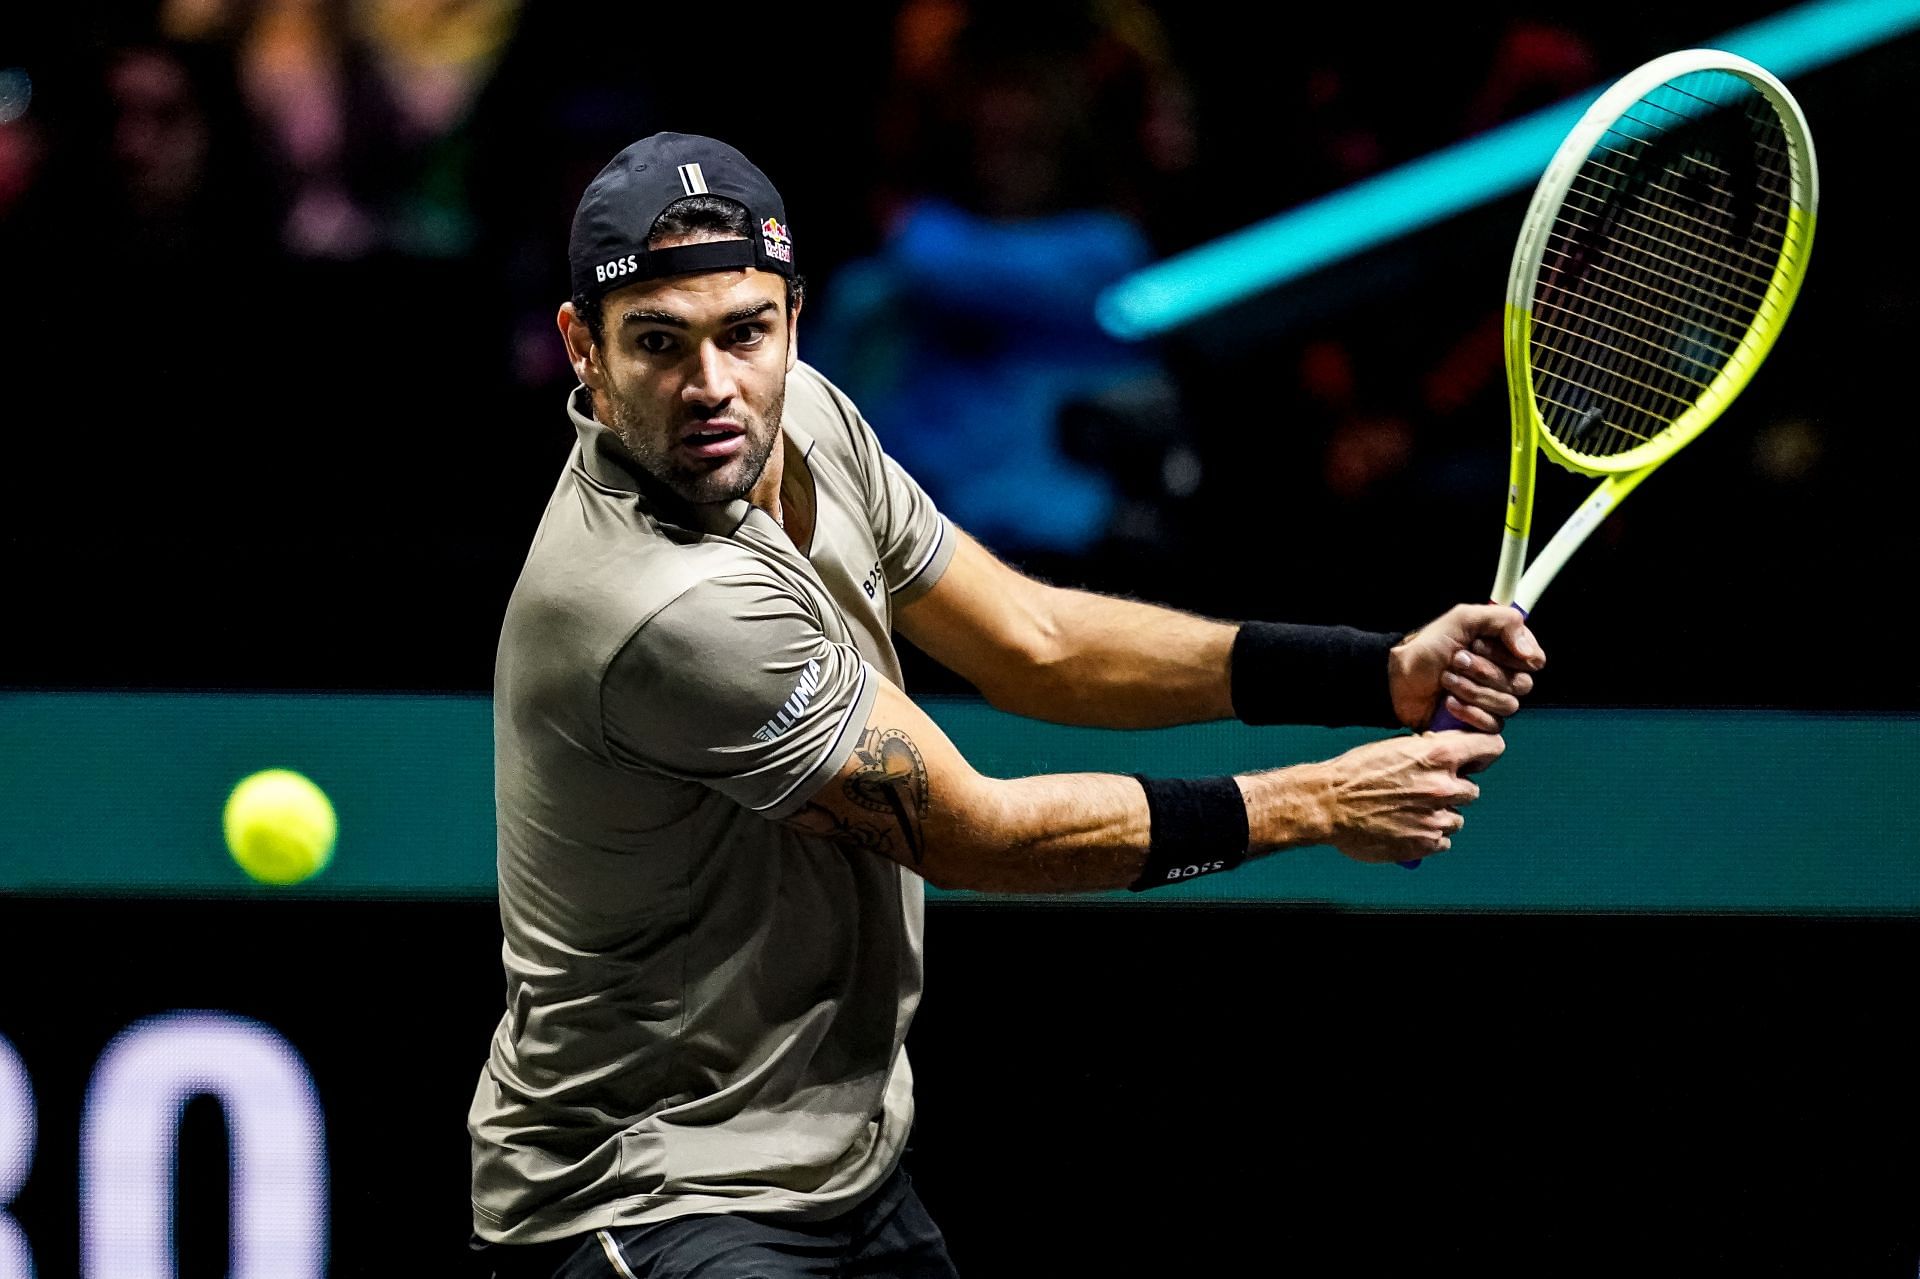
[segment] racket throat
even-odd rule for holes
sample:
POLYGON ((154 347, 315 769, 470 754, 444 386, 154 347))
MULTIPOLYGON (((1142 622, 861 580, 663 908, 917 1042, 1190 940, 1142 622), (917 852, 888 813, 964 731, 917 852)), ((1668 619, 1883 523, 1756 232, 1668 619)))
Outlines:
POLYGON ((1490 600, 1496 603, 1512 604, 1521 581, 1528 551, 1537 467, 1537 429, 1523 429, 1534 421, 1529 388, 1523 376, 1518 384, 1510 388, 1515 398, 1513 409, 1516 416, 1502 544, 1490 600))
POLYGON ((1528 535, 1523 531, 1517 531, 1510 525, 1504 530, 1501 552, 1495 580, 1490 596, 1492 602, 1500 604, 1512 604, 1522 576, 1528 545, 1528 535))

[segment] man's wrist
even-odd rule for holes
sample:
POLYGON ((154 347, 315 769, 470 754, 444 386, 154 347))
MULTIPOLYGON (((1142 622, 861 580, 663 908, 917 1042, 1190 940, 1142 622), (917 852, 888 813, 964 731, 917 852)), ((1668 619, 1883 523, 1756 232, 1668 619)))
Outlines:
POLYGON ((1412 664, 1415 655, 1412 645, 1420 632, 1416 630, 1406 634, 1390 647, 1388 654, 1388 686, 1390 700, 1394 700, 1396 718, 1402 726, 1421 726, 1432 713, 1433 707, 1425 704, 1411 708, 1412 714, 1403 713, 1395 694, 1396 690, 1410 688, 1412 684, 1412 664))
POLYGON ((1329 794, 1330 780, 1325 763, 1307 763, 1234 777, 1243 796, 1249 823, 1249 854, 1256 856, 1270 852, 1332 843, 1334 831, 1329 794))
POLYGON ((1311 626, 1285 623, 1247 622, 1236 633, 1229 662, 1230 697, 1235 717, 1251 725, 1292 723, 1331 726, 1402 727, 1391 693, 1389 655, 1405 640, 1402 632, 1370 632, 1342 626, 1311 626))

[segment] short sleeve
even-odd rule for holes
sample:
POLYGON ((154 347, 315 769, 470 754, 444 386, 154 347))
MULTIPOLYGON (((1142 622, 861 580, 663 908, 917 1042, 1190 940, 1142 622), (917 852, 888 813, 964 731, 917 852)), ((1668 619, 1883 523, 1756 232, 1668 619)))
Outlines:
POLYGON ((873 514, 883 570, 895 606, 911 602, 931 589, 946 569, 954 553, 956 540, 948 521, 938 511, 929 497, 902 467, 880 451, 876 441, 875 450, 879 463, 879 488, 882 495, 873 514))
POLYGON ((846 430, 851 459, 866 499, 866 514, 879 552, 883 574, 895 606, 908 603, 929 591, 950 564, 957 541, 953 529, 932 500, 906 470, 885 454, 877 435, 852 400, 809 366, 806 371, 846 430))
POLYGON ((745 574, 699 582, 643 624, 615 656, 602 680, 601 705, 606 748, 624 766, 706 784, 746 808, 776 819, 795 811, 831 779, 851 752, 873 704, 879 679, 851 645, 831 642, 801 600, 771 576, 745 574))

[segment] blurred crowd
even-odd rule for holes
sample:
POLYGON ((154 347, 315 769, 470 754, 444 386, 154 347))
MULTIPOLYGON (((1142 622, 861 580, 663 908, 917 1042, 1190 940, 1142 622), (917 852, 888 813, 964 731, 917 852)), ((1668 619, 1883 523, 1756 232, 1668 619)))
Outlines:
MULTIPOLYGON (((1228 6, 908 0, 728 19, 602 3, 536 6, 513 0, 159 0, 72 12, 16 4, 0 21, 0 411, 6 552, 31 626, 7 639, 5 683, 486 688, 499 610, 569 440, 559 401, 572 382, 552 320, 565 291, 564 241, 578 191, 628 141, 663 127, 716 134, 747 150, 784 190, 809 291, 801 354, 843 385, 950 516, 1001 553, 1053 579, 1160 598, 1215 614, 1393 625, 1483 589, 1505 462, 1499 303, 1517 204, 1421 235, 1151 344, 1116 343, 1093 323, 1093 297, 1140 266, 1598 84, 1647 52, 1516 6, 1408 19, 1384 42, 1364 14, 1326 14, 1280 39, 1228 6)), ((1760 500, 1815 500, 1834 470, 1814 398, 1789 387, 1735 466, 1760 500)), ((1676 41, 1737 22, 1740 7, 1675 26, 1676 41)))

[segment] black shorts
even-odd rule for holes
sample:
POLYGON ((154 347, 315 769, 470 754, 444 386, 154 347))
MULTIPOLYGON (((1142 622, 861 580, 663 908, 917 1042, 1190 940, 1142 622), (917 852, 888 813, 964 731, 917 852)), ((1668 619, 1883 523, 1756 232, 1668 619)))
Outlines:
POLYGON ((958 1279, 942 1236, 926 1212, 902 1165, 865 1201, 837 1218, 813 1222, 740 1214, 698 1214, 646 1225, 611 1228, 544 1244, 526 1245, 486 1244, 476 1236, 469 1243, 479 1279, 958 1279))

